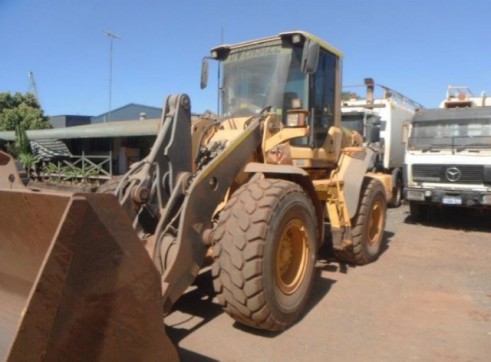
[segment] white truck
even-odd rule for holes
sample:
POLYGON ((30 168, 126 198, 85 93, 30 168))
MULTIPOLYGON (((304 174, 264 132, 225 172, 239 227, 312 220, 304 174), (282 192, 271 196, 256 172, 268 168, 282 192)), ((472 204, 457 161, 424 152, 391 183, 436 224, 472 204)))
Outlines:
POLYGON ((483 92, 480 97, 474 97, 467 87, 455 87, 449 86, 445 100, 441 102, 440 108, 422 110, 416 113, 410 126, 405 161, 406 174, 405 187, 406 198, 409 202, 411 217, 416 221, 426 216, 430 208, 453 207, 457 206, 470 208, 491 209, 491 99, 483 92))
POLYGON ((377 155, 374 165, 375 171, 392 175, 393 192, 388 206, 395 207, 401 206, 403 183, 403 171, 405 147, 404 140, 404 129, 409 124, 417 109, 423 108, 423 106, 398 92, 387 87, 377 84, 370 78, 366 78, 363 83, 366 88, 366 94, 365 98, 360 97, 355 93, 345 90, 350 88, 359 86, 344 87, 342 106, 342 126, 354 130, 363 135, 366 145, 375 150, 377 155), (376 135, 375 128, 380 128, 380 140, 376 135))

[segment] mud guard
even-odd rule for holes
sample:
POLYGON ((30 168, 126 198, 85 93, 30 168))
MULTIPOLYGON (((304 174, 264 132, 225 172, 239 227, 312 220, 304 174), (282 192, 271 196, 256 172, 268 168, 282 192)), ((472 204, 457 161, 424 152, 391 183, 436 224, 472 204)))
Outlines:
POLYGON ((324 240, 324 229, 323 225, 324 215, 324 211, 323 206, 318 197, 310 175, 304 169, 290 165, 282 165, 268 164, 253 162, 251 162, 245 167, 244 172, 251 173, 256 173, 263 174, 277 178, 294 181, 304 189, 310 197, 316 211, 318 232, 319 238, 317 245, 320 247, 324 240))
POLYGON ((339 162, 339 167, 332 173, 332 181, 340 191, 337 200, 329 202, 327 207, 329 219, 331 223, 332 244, 335 249, 343 249, 350 243, 351 237, 351 220, 357 213, 360 200, 360 195, 363 183, 363 180, 367 173, 369 165, 372 164, 374 153, 370 148, 354 147, 350 147, 342 150, 339 162))
POLYGON ((374 152, 369 148, 353 147, 343 149, 341 155, 339 162, 339 171, 336 176, 336 179, 343 182, 343 196, 350 219, 354 217, 358 209, 361 189, 363 184, 363 180, 366 174, 374 156, 374 152))

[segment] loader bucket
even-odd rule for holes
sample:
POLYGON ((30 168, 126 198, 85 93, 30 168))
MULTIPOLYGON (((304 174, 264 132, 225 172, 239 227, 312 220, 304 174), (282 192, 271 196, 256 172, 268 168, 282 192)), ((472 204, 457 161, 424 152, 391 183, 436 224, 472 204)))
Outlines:
POLYGON ((163 318, 160 276, 132 227, 129 219, 119 205, 114 195, 35 192, 28 190, 0 190, 0 361, 169 361, 178 359, 176 350, 165 333, 163 318))

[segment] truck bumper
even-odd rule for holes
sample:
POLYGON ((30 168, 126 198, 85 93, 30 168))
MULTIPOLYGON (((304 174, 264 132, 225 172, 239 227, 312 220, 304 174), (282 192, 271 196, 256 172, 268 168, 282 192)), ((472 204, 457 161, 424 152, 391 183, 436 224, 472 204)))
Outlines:
POLYGON ((405 198, 409 201, 415 201, 430 204, 438 204, 446 206, 478 207, 482 206, 491 208, 491 191, 484 192, 469 190, 449 190, 441 189, 419 188, 414 188, 408 187, 405 191, 405 198))

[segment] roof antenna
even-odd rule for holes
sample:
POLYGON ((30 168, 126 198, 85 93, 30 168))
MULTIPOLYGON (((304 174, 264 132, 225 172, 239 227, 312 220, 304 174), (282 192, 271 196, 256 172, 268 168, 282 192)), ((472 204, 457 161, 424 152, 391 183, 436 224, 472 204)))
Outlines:
MULTIPOLYGON (((220 70, 221 66, 220 62, 218 62, 217 81, 217 87, 218 91, 217 100, 217 114, 219 115, 221 114, 220 109, 221 105, 220 102, 222 93, 221 82, 221 77, 220 70)), ((221 42, 222 46, 224 43, 224 29, 222 25, 220 32, 221 42)))

